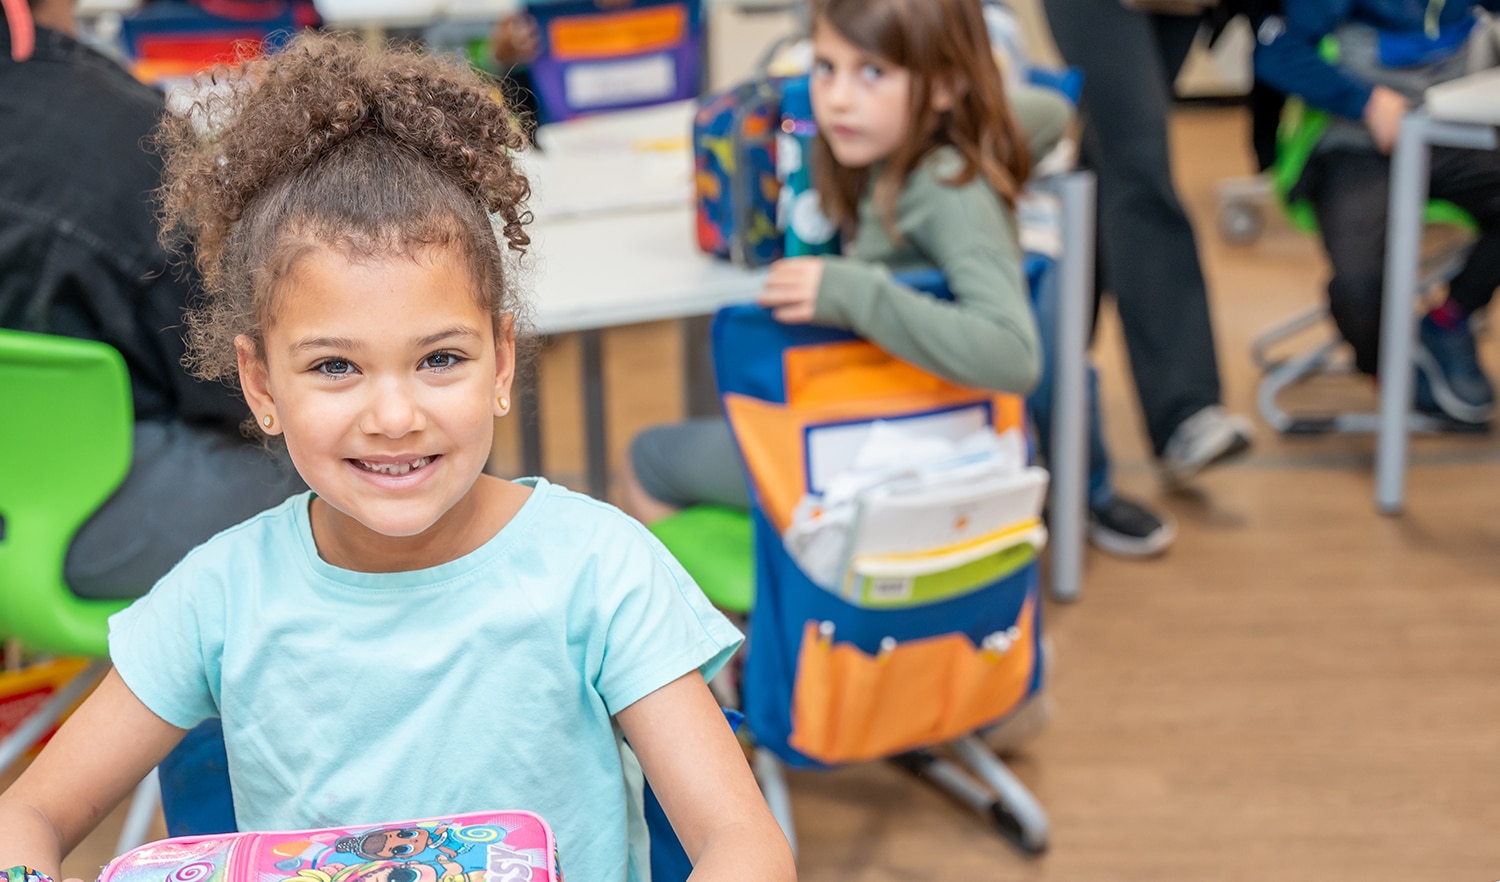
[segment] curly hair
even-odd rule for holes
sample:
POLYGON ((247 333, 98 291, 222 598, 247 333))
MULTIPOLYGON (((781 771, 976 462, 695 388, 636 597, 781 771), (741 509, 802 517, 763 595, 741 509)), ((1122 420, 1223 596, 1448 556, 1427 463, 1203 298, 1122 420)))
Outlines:
POLYGON ((205 75, 187 112, 167 115, 155 138, 165 162, 160 197, 163 244, 195 262, 203 283, 203 294, 188 312, 188 368, 205 379, 234 380, 237 373, 234 337, 245 334, 264 357, 264 331, 298 259, 317 247, 332 247, 354 260, 415 254, 429 247, 456 247, 470 268, 480 300, 500 328, 501 316, 510 313, 523 328, 525 306, 510 288, 528 244, 530 185, 514 156, 526 143, 494 88, 466 64, 405 49, 377 52, 349 38, 303 33, 278 53, 218 68, 205 75))

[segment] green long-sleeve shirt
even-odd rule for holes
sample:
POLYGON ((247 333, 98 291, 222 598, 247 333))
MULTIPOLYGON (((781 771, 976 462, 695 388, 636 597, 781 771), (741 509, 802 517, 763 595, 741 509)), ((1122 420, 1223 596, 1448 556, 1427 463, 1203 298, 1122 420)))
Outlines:
MULTIPOLYGON (((844 257, 827 257, 816 301, 814 323, 850 329, 894 355, 955 382, 979 388, 1025 395, 1036 383, 1040 368, 1039 343, 1025 278, 1015 214, 981 177, 957 186, 943 183, 962 167, 962 159, 954 148, 935 149, 908 178, 897 199, 895 224, 902 241, 894 243, 869 192, 859 203, 856 236, 846 244, 844 257), (942 271, 955 300, 943 302, 896 282, 891 273, 934 266, 942 271)), ((1068 105, 1058 96, 1038 90, 1025 90, 1011 95, 1013 107, 1035 158, 1040 158, 1055 145, 1069 117, 1068 105)))

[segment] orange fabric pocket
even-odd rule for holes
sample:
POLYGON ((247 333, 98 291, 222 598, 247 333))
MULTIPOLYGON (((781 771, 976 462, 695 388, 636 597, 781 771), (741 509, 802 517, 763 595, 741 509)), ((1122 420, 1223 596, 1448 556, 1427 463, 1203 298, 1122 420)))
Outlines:
POLYGON ((1013 629, 990 637, 980 648, 961 633, 896 643, 873 656, 820 630, 819 622, 808 622, 803 631, 793 695, 791 746, 815 760, 831 764, 873 759, 958 738, 1002 717, 1028 695, 1035 668, 1035 599, 1027 599, 1013 629))

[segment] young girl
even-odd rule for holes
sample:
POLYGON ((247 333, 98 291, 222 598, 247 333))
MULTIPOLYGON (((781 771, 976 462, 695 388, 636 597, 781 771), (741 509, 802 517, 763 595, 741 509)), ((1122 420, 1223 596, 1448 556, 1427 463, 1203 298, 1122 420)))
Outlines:
POLYGON ((502 807, 530 808, 553 825, 570 882, 648 879, 640 774, 644 770, 695 866, 694 879, 794 879, 790 850, 760 796, 740 749, 704 683, 741 639, 648 533, 613 508, 537 479, 513 482, 482 475, 496 418, 508 412, 518 310, 510 257, 525 251, 528 183, 511 159, 523 141, 477 75, 410 52, 379 57, 329 38, 306 38, 220 82, 194 118, 166 123, 165 218, 168 236, 189 235, 204 278, 205 302, 190 317, 193 364, 205 377, 237 377, 257 426, 284 444, 312 493, 297 496, 197 547, 143 599, 111 621, 113 671, 0 801, 0 866, 29 865, 53 875, 67 852, 201 719, 222 717, 238 824, 244 830, 372 824, 502 807))
MULTIPOLYGON (((1063 98, 1040 90, 1018 90, 1009 101, 993 57, 979 0, 826 0, 815 6, 811 97, 818 128, 815 165, 825 213, 846 231, 843 257, 797 257, 773 264, 759 300, 782 322, 828 325, 851 330, 905 360, 967 386, 1025 395, 1037 381, 1040 358, 1013 207, 1032 158, 1053 147, 1071 113, 1063 98), (893 280, 893 269, 940 267, 955 298, 942 302, 893 280)), ((702 420, 655 428, 637 437, 632 447, 633 479, 626 483, 627 508, 648 521, 699 501, 746 508, 749 501, 726 422, 702 420)))

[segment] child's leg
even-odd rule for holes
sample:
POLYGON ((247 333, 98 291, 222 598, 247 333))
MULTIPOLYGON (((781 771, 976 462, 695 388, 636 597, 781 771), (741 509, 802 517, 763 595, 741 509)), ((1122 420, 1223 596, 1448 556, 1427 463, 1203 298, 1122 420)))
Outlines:
POLYGON ((696 504, 713 504, 742 509, 749 509, 749 496, 736 448, 726 420, 711 417, 660 426, 643 431, 632 440, 629 455, 629 469, 625 477, 625 510, 648 523, 681 508, 696 504))
MULTIPOLYGON (((1041 346, 1042 365, 1037 385, 1027 399, 1042 461, 1050 463, 1052 450, 1052 423, 1053 379, 1056 363, 1055 340, 1057 320, 1058 272, 1054 265, 1044 272, 1034 294, 1034 309, 1041 346)), ((1107 502, 1114 495, 1110 474, 1108 453, 1104 443, 1098 403, 1098 381, 1096 368, 1089 363, 1087 374, 1088 397, 1087 402, 1089 434, 1088 445, 1088 500, 1090 509, 1107 502)))
MULTIPOLYGON (((1103 550, 1120 555, 1138 557, 1155 555, 1166 549, 1174 538, 1176 528, 1142 504, 1119 496, 1113 486, 1108 452, 1104 442, 1102 415, 1099 403, 1097 370, 1090 363, 1087 374, 1087 402, 1089 426, 1088 453, 1088 499, 1090 540, 1103 550)), ((1056 269, 1052 268, 1045 273, 1038 288, 1034 305, 1042 347, 1042 371, 1036 388, 1027 400, 1043 461, 1051 462, 1052 447, 1052 380, 1056 355, 1054 347, 1057 316, 1056 269)))
POLYGON ((1450 201, 1467 211, 1479 225, 1479 236, 1463 269, 1450 283, 1450 299, 1468 314, 1488 306, 1500 282, 1500 153, 1439 147, 1433 150, 1431 194, 1433 198, 1450 201))
POLYGON ((1362 372, 1373 376, 1378 369, 1379 336, 1384 270, 1389 174, 1389 158, 1369 151, 1339 150, 1313 156, 1306 171, 1309 194, 1333 271, 1328 286, 1330 312, 1343 338, 1353 347, 1356 366, 1362 372))
POLYGON ((1448 298, 1425 318, 1420 327, 1421 346, 1418 356, 1426 374, 1441 373, 1441 382, 1433 382, 1433 392, 1438 404, 1456 418, 1479 423, 1489 419, 1494 405, 1494 391, 1481 366, 1469 324, 1470 314, 1488 305, 1500 283, 1500 153, 1436 147, 1432 155, 1431 192, 1433 198, 1448 200, 1467 211, 1479 225, 1479 236, 1462 270, 1450 281, 1448 298))

